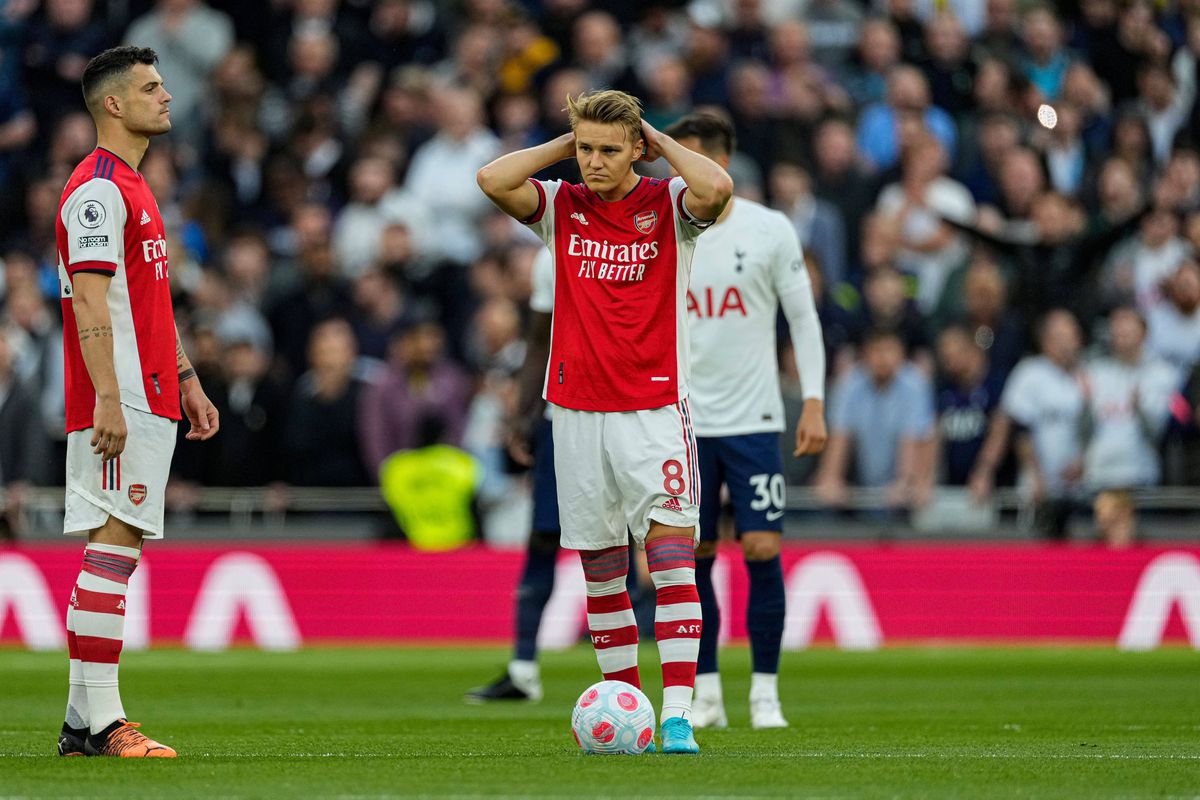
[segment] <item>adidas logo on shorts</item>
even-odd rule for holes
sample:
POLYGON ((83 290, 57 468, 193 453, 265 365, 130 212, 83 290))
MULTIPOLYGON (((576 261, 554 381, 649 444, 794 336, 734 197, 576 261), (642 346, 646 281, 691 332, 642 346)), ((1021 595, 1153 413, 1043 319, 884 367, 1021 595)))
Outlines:
POLYGON ((662 508, 676 512, 682 512, 682 508, 677 498, 671 497, 661 505, 662 508))

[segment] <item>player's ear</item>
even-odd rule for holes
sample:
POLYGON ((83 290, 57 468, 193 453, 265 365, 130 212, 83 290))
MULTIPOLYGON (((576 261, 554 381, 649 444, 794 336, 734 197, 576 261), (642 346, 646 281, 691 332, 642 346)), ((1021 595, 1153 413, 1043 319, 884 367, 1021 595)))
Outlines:
POLYGON ((121 116, 121 107, 119 97, 110 94, 105 96, 103 100, 103 106, 107 112, 116 117, 121 116))
POLYGON ((646 140, 640 137, 635 144, 634 151, 635 152, 634 161, 640 160, 645 157, 647 150, 646 140))

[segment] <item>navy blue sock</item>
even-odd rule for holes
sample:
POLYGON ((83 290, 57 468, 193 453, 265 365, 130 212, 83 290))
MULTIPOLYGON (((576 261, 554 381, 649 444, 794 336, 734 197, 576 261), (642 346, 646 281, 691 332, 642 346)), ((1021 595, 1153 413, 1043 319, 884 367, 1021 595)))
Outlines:
POLYGON ((699 595, 702 614, 702 626, 697 665, 697 674, 714 673, 718 671, 718 644, 720 629, 720 611, 711 575, 716 557, 695 557, 695 570, 697 589, 699 595))
POLYGON ((775 674, 778 670, 786 608, 786 599, 780 557, 776 556, 768 560, 746 562, 750 585, 747 618, 747 627, 752 650, 753 672, 775 674))
POLYGON ((530 539, 524 571, 516 593, 517 602, 515 659, 530 661, 537 660, 537 638, 543 613, 553 591, 558 552, 558 535, 534 533, 530 539))

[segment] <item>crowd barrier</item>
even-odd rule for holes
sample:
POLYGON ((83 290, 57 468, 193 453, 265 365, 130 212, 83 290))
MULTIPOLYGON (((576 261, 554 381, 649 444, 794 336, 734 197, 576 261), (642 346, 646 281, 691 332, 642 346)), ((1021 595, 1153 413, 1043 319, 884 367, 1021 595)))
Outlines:
MULTIPOLYGON (((1200 648, 1200 546, 1140 547, 1116 552, 1096 547, 1037 545, 909 545, 784 546, 783 560, 788 600, 784 647, 797 650, 821 642, 859 651, 906 643, 1096 643, 1137 650, 1175 641, 1200 648)), ((310 644, 393 642, 414 643, 505 642, 512 635, 514 587, 522 565, 522 552, 474 547, 448 553, 421 553, 399 544, 181 545, 152 542, 131 582, 127 605, 126 639, 131 649, 178 643, 200 650, 218 650, 239 642, 282 651, 310 644)), ((82 554, 78 543, 0 547, 0 643, 42 649, 65 648, 64 614, 82 554)), ((574 554, 564 552, 558 564, 556 586, 540 635, 545 648, 569 647, 585 634, 585 602, 581 569, 574 554)), ((723 613, 721 636, 728 641, 744 641, 747 580, 739 551, 731 548, 720 553, 714 576, 723 613)))

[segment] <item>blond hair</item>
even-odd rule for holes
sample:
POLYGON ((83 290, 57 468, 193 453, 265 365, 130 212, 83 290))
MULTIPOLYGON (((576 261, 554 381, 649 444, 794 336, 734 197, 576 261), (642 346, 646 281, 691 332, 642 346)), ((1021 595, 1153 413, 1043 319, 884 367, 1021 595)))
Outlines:
POLYGON ((642 106, 639 99, 625 92, 612 89, 582 93, 574 98, 568 96, 566 100, 569 120, 572 130, 576 130, 579 123, 585 121, 606 124, 618 124, 624 127, 632 142, 642 138, 641 117, 642 106))

